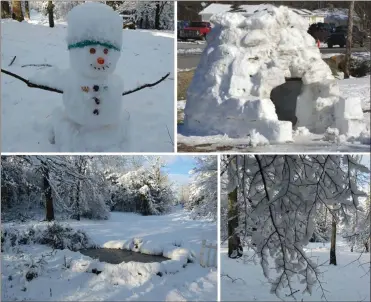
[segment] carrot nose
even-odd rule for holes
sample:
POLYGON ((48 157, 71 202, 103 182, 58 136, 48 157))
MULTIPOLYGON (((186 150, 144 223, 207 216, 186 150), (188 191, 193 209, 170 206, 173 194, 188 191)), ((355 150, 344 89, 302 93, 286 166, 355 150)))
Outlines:
POLYGON ((99 64, 104 64, 105 61, 104 60, 102 57, 101 57, 97 58, 98 65, 99 64))

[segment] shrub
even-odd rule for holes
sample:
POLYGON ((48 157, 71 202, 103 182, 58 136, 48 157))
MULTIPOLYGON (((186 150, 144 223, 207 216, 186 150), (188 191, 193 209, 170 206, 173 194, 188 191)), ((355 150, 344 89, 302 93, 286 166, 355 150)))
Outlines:
POLYGON ((41 226, 32 227, 24 231, 20 231, 14 228, 10 228, 3 230, 1 236, 2 246, 7 247, 14 247, 18 245, 35 244, 40 244, 47 245, 55 249, 68 249, 74 251, 86 248, 94 248, 96 246, 87 235, 86 233, 80 230, 75 230, 69 227, 56 223, 47 224, 47 227, 41 226))

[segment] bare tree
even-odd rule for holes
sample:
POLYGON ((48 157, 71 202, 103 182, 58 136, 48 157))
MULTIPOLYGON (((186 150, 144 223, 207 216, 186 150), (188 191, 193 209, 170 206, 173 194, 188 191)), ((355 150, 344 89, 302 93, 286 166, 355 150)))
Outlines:
POLYGON ((12 14, 12 18, 20 22, 21 22, 25 19, 24 18, 22 10, 21 1, 12 0, 12 10, 13 10, 12 14))
POLYGON ((350 1, 349 5, 348 18, 347 40, 346 45, 345 64, 344 73, 344 78, 349 78, 350 76, 350 63, 351 57, 352 37, 353 25, 354 5, 354 1, 350 1))
POLYGON ((1 1, 1 17, 2 19, 6 18, 10 18, 11 17, 10 6, 9 1, 1 1))
POLYGON ((52 29, 54 26, 54 3, 53 5, 52 1, 48 1, 47 11, 48 13, 49 23, 49 25, 52 29))

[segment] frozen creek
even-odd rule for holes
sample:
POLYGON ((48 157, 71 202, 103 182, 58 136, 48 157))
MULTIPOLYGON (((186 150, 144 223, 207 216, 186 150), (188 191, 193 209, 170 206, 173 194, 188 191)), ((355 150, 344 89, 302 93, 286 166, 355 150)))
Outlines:
POLYGON ((98 259, 101 262, 105 262, 113 264, 118 264, 124 262, 126 263, 131 261, 145 263, 162 262, 170 259, 161 256, 155 255, 149 255, 145 254, 121 249, 117 249, 99 248, 97 249, 85 249, 78 251, 82 254, 90 257, 94 259, 98 259))

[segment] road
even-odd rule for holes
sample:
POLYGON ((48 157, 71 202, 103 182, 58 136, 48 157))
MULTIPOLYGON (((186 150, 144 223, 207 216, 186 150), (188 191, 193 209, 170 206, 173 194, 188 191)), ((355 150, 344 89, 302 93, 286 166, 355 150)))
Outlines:
MULTIPOLYGON (((199 53, 190 53, 188 54, 179 54, 177 57, 178 69, 189 69, 197 67, 200 60, 201 54, 199 53)), ((206 43, 177 43, 178 48, 186 51, 192 49, 202 49, 202 50, 206 47, 206 43)), ((320 48, 320 52, 323 54, 336 53, 345 53, 345 48, 333 47, 335 48, 320 48)), ((354 52, 369 52, 370 50, 364 47, 362 48, 358 47, 351 50, 354 52)))

